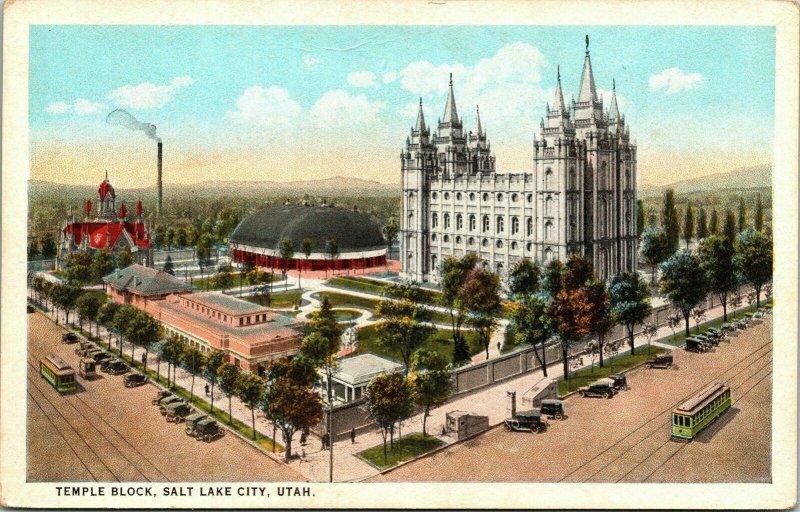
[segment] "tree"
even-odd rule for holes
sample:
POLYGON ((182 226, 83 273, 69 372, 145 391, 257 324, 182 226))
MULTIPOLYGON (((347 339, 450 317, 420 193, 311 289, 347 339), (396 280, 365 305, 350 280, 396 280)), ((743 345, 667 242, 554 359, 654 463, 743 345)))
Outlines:
POLYGON ((117 330, 119 338, 119 343, 120 355, 122 352, 122 336, 126 335, 128 327, 133 320, 134 317, 137 310, 132 307, 127 305, 122 305, 117 311, 114 316, 112 324, 115 329, 117 330))
MULTIPOLYGON (((306 262, 306 268, 308 265, 308 260, 313 250, 313 243, 312 239, 308 238, 304 238, 301 245, 301 250, 304 255, 306 262)), ((298 285, 299 289, 301 287, 299 281, 298 285)))
POLYGON ((105 276, 110 274, 114 269, 113 257, 107 249, 103 249, 99 251, 96 251, 92 258, 91 267, 91 277, 93 281, 98 281, 105 276))
POLYGON ((656 270, 659 264, 664 261, 672 254, 668 239, 666 234, 662 228, 653 226, 648 226, 642 235, 641 240, 641 255, 645 264, 651 267, 651 283, 655 284, 657 275, 656 270))
POLYGON ((27 252, 29 261, 33 259, 40 253, 40 249, 38 241, 35 239, 30 239, 27 252))
POLYGON ((540 295, 533 295, 520 302, 518 307, 514 308, 512 319, 514 326, 514 331, 518 342, 533 345, 534 353, 545 377, 547 376, 546 344, 556 332, 551 318, 548 313, 548 301, 540 295))
MULTIPOLYGON (((280 248, 280 254, 284 264, 284 275, 286 275, 288 271, 289 261, 294 258, 295 250, 294 243, 291 239, 285 238, 281 241, 280 248)), ((285 281, 285 290, 288 290, 288 276, 285 281)))
POLYGON ((486 358, 489 359, 489 347, 491 340, 491 336, 497 324, 495 316, 499 313, 501 308, 500 289, 500 282, 497 274, 478 268, 473 268, 469 273, 459 293, 461 302, 469 313, 468 322, 477 330, 479 338, 485 350, 486 358))
MULTIPOLYGON (((335 275, 335 261, 339 254, 339 246, 338 241, 335 237, 327 240, 326 245, 326 251, 330 258, 333 265, 333 272, 335 275)), ((326 269, 326 279, 327 277, 327 267, 326 269)))
POLYGON ((735 261, 745 280, 755 287, 757 305, 760 305, 761 288, 772 279, 773 265, 773 250, 771 238, 762 231, 747 229, 737 237, 735 261))
POLYGON ((609 289, 610 297, 610 304, 612 317, 616 322, 625 325, 632 356, 635 352, 634 335, 634 327, 645 320, 650 313, 651 309, 648 287, 642 280, 638 273, 626 272, 617 275, 613 280, 609 289))
MULTIPOLYGON (((285 457, 287 462, 292 458, 292 440, 294 433, 298 430, 303 430, 317 424, 323 417, 321 399, 318 393, 311 388, 309 383, 292 378, 293 372, 272 378, 265 396, 267 415, 270 419, 282 432, 285 445, 285 457)), ((289 367, 293 363, 287 363, 289 367)))
POLYGON ((247 408, 251 410, 252 428, 254 442, 257 438, 255 423, 255 409, 264 399, 266 392, 263 379, 252 373, 248 372, 243 372, 240 376, 237 386, 238 396, 247 408))
POLYGON ((77 286, 82 286, 90 282, 92 275, 92 256, 87 252, 73 252, 67 256, 64 265, 65 272, 68 283, 77 286))
POLYGON ((707 217, 705 209, 702 206, 699 210, 697 218, 696 234, 697 240, 703 240, 709 236, 709 232, 707 222, 707 217))
POLYGON ((763 228, 764 215, 763 214, 763 207, 761 193, 757 193, 757 201, 755 214, 754 221, 754 229, 757 231, 761 231, 763 228))
POLYGON ((367 406, 370 417, 379 425, 383 437, 384 455, 385 464, 388 458, 386 442, 389 435, 393 446, 393 440, 395 425, 399 422, 409 417, 413 411, 413 389, 404 375, 400 373, 387 373, 374 378, 367 388, 367 406))
POLYGON ((118 252, 117 259, 117 268, 125 268, 131 265, 136 261, 130 249, 126 248, 118 252))
POLYGON ((565 269, 563 263, 559 260, 553 260, 546 265, 544 272, 544 278, 542 286, 542 290, 548 294, 552 299, 562 288, 565 269))
POLYGON ((227 396, 229 403, 229 424, 232 424, 232 406, 231 401, 232 397, 236 392, 236 388, 238 381, 240 371, 238 367, 233 364, 225 361, 217 370, 217 374, 219 378, 219 386, 223 393, 227 396))
POLYGON ((193 390, 194 389, 195 377, 203 373, 206 362, 205 354, 201 350, 190 344, 186 344, 180 356, 180 365, 191 375, 190 398, 190 402, 192 402, 194 397, 193 390))
POLYGON ((52 234, 48 232, 42 237, 41 242, 41 254, 44 259, 50 259, 55 257, 57 252, 57 248, 55 240, 52 234))
POLYGON ((727 311, 728 296, 737 286, 737 270, 734 260, 734 245, 725 237, 718 235, 714 235, 705 239, 700 245, 698 254, 701 267, 706 277, 709 292, 716 294, 723 306, 723 321, 728 322, 727 311))
POLYGON ((615 324, 611 311, 610 301, 611 299, 604 282, 597 280, 593 280, 586 285, 586 294, 589 307, 589 332, 596 336, 600 367, 604 367, 604 360, 603 356, 606 337, 613 328, 615 324))
POLYGON ((211 350, 206 356, 204 371, 204 375, 206 379, 211 385, 211 402, 210 404, 212 414, 214 410, 214 387, 219 381, 218 373, 220 367, 224 364, 227 357, 224 351, 217 350, 211 350))
POLYGON ((731 243, 735 243, 737 233, 734 214, 731 210, 726 210, 723 232, 725 236, 731 243))
POLYGON ((227 264, 222 265, 218 268, 218 272, 214 279, 216 287, 222 289, 223 291, 233 286, 234 277, 233 276, 233 269, 231 265, 227 264))
POLYGON ((638 198, 637 202, 636 219, 637 233, 637 237, 641 237, 642 234, 645 228, 645 221, 647 213, 642 200, 638 198))
POLYGON ((391 249, 397 238, 400 228, 399 224, 394 216, 392 216, 387 223, 383 228, 383 234, 387 247, 387 262, 388 260, 391 249))
POLYGON ((268 307, 271 303, 271 293, 270 276, 266 272, 262 271, 257 268, 253 268, 247 275, 247 281, 252 285, 256 285, 254 296, 262 303, 266 303, 268 307))
POLYGON ((700 304, 708 291, 705 274, 701 266, 699 258, 694 254, 688 251, 679 251, 661 265, 662 276, 660 287, 661 292, 678 311, 684 316, 686 336, 689 337, 689 320, 692 310, 700 304))
MULTIPOLYGON (((117 312, 121 306, 113 301, 106 301, 100 308, 96 316, 97 323, 105 325, 109 330, 108 350, 111 351, 111 332, 110 328, 113 327, 113 321, 117 312)), ((99 335, 99 326, 98 328, 98 337, 99 335)))
POLYGON ((196 245, 198 241, 200 234, 198 228, 191 224, 186 231, 187 238, 186 241, 186 245, 187 247, 196 245))
POLYGON ((181 359, 187 347, 187 343, 179 336, 173 333, 167 339, 164 343, 160 345, 161 357, 168 363, 167 384, 170 385, 170 368, 172 371, 172 385, 174 388, 176 375, 177 366, 181 364, 181 359))
POLYGON ((716 210, 717 209, 713 209, 711 213, 709 224, 709 234, 719 234, 719 229, 718 214, 716 210))
POLYGON ((476 265, 478 260, 475 254, 469 253, 461 258, 451 256, 444 258, 440 266, 440 272, 441 278, 440 283, 442 291, 440 298, 440 302, 443 307, 447 308, 450 313, 454 347, 453 364, 457 366, 470 360, 469 351, 461 332, 461 328, 465 319, 466 310, 462 301, 461 289, 469 273, 476 265))
POLYGON ((682 319, 680 313, 671 315, 667 318, 667 326, 671 329, 673 340, 677 329, 680 325, 682 319))
POLYGON ((150 346, 161 338, 162 334, 162 328, 158 321, 157 321, 144 311, 136 310, 135 314, 125 330, 125 334, 132 346, 131 358, 134 359, 134 346, 140 346, 145 349, 144 367, 145 373, 147 369, 147 359, 149 352, 150 346))
POLYGON ((163 265, 162 270, 166 273, 171 274, 169 275, 174 275, 175 271, 174 270, 174 264, 171 255, 167 255, 167 256, 163 265))
POLYGON ((738 213, 738 232, 742 232, 747 229, 746 214, 746 207, 745 202, 743 197, 740 197, 738 213))
POLYGON ((692 316, 695 321, 697 333, 701 332, 700 331, 700 325, 702 321, 706 319, 706 310, 699 307, 697 307, 692 310, 692 316))
POLYGON ((670 253, 674 253, 678 249, 680 233, 679 223, 677 210, 675 204, 675 194, 674 189, 669 188, 665 193, 661 221, 661 225, 667 235, 668 245, 670 249, 670 253))
MULTIPOLYGON (((106 300, 105 296, 99 296, 93 293, 84 293, 76 300, 76 307, 79 313, 80 321, 80 327, 82 330, 82 323, 85 318, 91 321, 96 318, 101 307, 106 300)), ((91 324, 89 327, 89 331, 91 331, 91 324)))
POLYGON ((168 247, 168 249, 172 249, 176 239, 176 232, 174 228, 173 227, 169 227, 166 232, 166 243, 168 247))
POLYGON ((691 204, 688 204, 686 210, 684 218, 683 234, 682 235, 686 245, 687 250, 689 248, 689 244, 694 235, 695 223, 695 218, 691 204))
POLYGON ((519 300, 532 294, 536 293, 539 289, 541 276, 541 272, 537 264, 527 257, 523 257, 510 269, 508 280, 508 284, 511 295, 519 300))
POLYGON ((182 226, 176 230, 175 242, 178 247, 183 248, 188 245, 188 236, 187 229, 182 226))
POLYGON ((430 321, 431 311, 409 300, 404 299, 400 301, 386 300, 379 303, 376 313, 383 318, 376 326, 377 331, 381 345, 400 354, 407 374, 411 366, 411 358, 415 351, 425 344, 430 337, 436 332, 432 326, 422 323, 430 321))
POLYGON ((54 298, 58 305, 66 314, 65 322, 69 324, 69 316, 71 311, 75 308, 77 300, 81 296, 82 292, 81 288, 70 284, 65 285, 56 285, 56 291, 54 298))
POLYGON ((165 225, 159 225, 155 227, 153 235, 153 241, 156 246, 160 248, 164 248, 167 242, 167 231, 165 225))
POLYGON ((647 323, 643 325, 642 332, 643 336, 647 339, 648 345, 648 355, 650 352, 650 347, 652 340, 656 335, 658 331, 658 326, 653 323, 647 323))
POLYGON ((437 352, 426 349, 420 349, 415 352, 412 361, 412 365, 415 369, 410 378, 414 391, 414 402, 424 408, 423 419, 423 435, 427 435, 426 424, 431 408, 440 406, 446 402, 450 395, 452 386, 449 371, 450 366, 445 356, 437 352))
POLYGON ((207 232, 203 232, 197 239, 195 252, 201 272, 201 279, 203 276, 203 269, 208 266, 211 252, 211 235, 207 232))

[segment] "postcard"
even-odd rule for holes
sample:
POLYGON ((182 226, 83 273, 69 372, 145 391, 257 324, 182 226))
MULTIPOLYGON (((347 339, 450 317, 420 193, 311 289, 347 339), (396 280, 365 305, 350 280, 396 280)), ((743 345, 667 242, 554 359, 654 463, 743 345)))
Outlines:
POLYGON ((798 6, 783 2, 428 2, 210 1, 206 2, 19 0, 5 5, 4 62, 0 500, 11 508, 596 508, 783 509, 796 504, 798 6))

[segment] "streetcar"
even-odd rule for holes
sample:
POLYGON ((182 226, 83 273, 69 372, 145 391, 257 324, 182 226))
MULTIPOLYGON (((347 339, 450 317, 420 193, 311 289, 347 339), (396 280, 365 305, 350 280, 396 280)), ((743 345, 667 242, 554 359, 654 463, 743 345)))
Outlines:
POLYGON ((672 439, 690 441, 700 432, 731 407, 731 389, 720 382, 715 382, 694 395, 681 405, 672 411, 672 439))
POLYGON ((61 394, 71 393, 76 391, 76 383, 75 370, 71 367, 58 355, 51 354, 40 360, 40 374, 46 380, 61 394))

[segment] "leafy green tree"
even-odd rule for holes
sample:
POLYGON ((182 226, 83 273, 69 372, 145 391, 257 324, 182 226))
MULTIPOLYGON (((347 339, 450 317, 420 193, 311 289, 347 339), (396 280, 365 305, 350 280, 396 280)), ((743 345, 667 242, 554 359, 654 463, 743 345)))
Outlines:
POLYGON ((170 368, 172 371, 172 388, 175 384, 176 372, 177 366, 181 364, 182 354, 186 351, 187 344, 181 337, 174 333, 167 338, 167 340, 160 346, 161 354, 161 358, 165 360, 168 364, 167 380, 168 386, 170 383, 170 368))
POLYGON ((232 424, 232 396, 236 394, 240 371, 238 367, 231 363, 225 362, 218 368, 217 373, 219 380, 219 386, 223 393, 227 396, 229 404, 229 424, 232 424))
POLYGON ((145 349, 144 367, 145 373, 147 369, 147 359, 150 347, 162 337, 162 328, 158 321, 145 312, 140 310, 136 310, 130 322, 126 327, 125 332, 126 336, 131 344, 131 358, 134 359, 134 347, 139 346, 145 349))
POLYGON ((597 346, 599 354, 599 363, 600 367, 604 367, 604 353, 606 337, 613 328, 615 324, 611 308, 611 297, 606 288, 605 282, 597 280, 593 280, 586 285, 586 292, 587 302, 589 306, 589 332, 595 335, 597 339, 597 346))
MULTIPOLYGON (((96 316, 96 320, 98 324, 102 324, 108 328, 113 327, 113 322, 114 318, 121 306, 119 304, 112 301, 106 301, 100 308, 96 316)), ((111 351, 111 332, 109 328, 108 350, 111 351)), ((99 335, 99 326, 98 328, 98 337, 99 335)))
POLYGON ((709 291, 717 295, 723 306, 724 322, 727 322, 727 312, 728 296, 737 286, 737 270, 734 260, 734 247, 726 237, 715 235, 704 239, 700 246, 698 254, 701 266, 705 274, 709 291))
POLYGON ((544 278, 542 286, 543 291, 552 298, 563 288, 563 279, 565 271, 563 263, 559 260, 553 260, 546 265, 544 272, 544 278))
POLYGON ((643 232, 645 228, 645 221, 647 214, 646 208, 645 208, 641 199, 637 200, 636 220, 637 232, 637 237, 641 237, 643 232))
POLYGON ((179 359, 181 366, 191 375, 190 398, 190 402, 193 402, 194 395, 193 391, 195 382, 195 377, 202 374, 204 371, 206 360, 205 354, 199 349, 193 345, 187 343, 182 352, 179 359))
POLYGON ((694 254, 688 251, 679 251, 661 265, 662 276, 660 287, 660 291, 683 316, 685 321, 686 336, 689 337, 689 319, 693 310, 700 305, 708 291, 708 286, 705 273, 702 269, 700 259, 694 254))
POLYGON ((374 378, 367 388, 367 407, 371 418, 379 425, 383 437, 384 455, 385 464, 388 458, 387 447, 387 436, 391 439, 392 448, 395 427, 397 423, 408 418, 413 412, 413 399, 414 391, 407 378, 402 373, 389 373, 374 378))
POLYGON ((107 275, 109 275, 114 269, 113 257, 108 249, 103 249, 99 251, 96 251, 92 258, 91 267, 91 276, 93 281, 98 281, 107 275))
POLYGON ((410 378, 414 391, 414 400, 416 404, 423 408, 423 435, 427 435, 426 425, 431 408, 437 407, 445 403, 451 394, 452 386, 449 372, 450 366, 445 356, 435 351, 426 349, 419 349, 414 354, 412 361, 414 371, 410 378))
POLYGON ((387 246, 387 262, 388 260, 391 249, 397 238, 400 228, 399 224, 394 216, 392 216, 382 230, 385 242, 387 246))
POLYGON ((233 269, 229 264, 219 266, 219 271, 214 278, 214 283, 216 286, 224 291, 232 287, 234 280, 233 273, 233 269))
POLYGON ((534 353, 545 377, 547 377, 546 343, 556 334, 553 322, 548 311, 548 301, 541 295, 531 295, 519 302, 518 306, 514 308, 512 315, 515 336, 518 343, 531 344, 534 348, 534 353))
POLYGON ((136 261, 131 251, 127 248, 126 248, 118 252, 117 259, 117 268, 125 268, 131 265, 136 261))
POLYGON ((211 253, 211 235, 204 231, 199 237, 196 243, 196 248, 195 250, 197 259, 201 272, 201 279, 203 276, 203 269, 208 266, 211 253))
POLYGON ((186 233, 187 236, 186 241, 186 247, 192 246, 196 246, 200 235, 199 230, 194 226, 192 225, 187 228, 186 233))
POLYGON ((581 256, 573 255, 563 267, 563 276, 559 279, 561 286, 552 297, 548 308, 558 335, 564 374, 565 378, 569 378, 569 351, 573 344, 590 333, 591 311, 586 287, 587 283, 594 279, 594 273, 590 262, 581 256))
POLYGON ((754 286, 756 293, 756 304, 760 305, 761 288, 772 279, 773 265, 773 254, 772 239, 762 231, 747 229, 738 236, 736 244, 736 251, 735 262, 746 281, 754 286))
MULTIPOLYGON (((270 379, 270 384, 265 395, 266 415, 282 432, 285 445, 285 458, 288 463, 292 456, 292 442, 294 434, 299 430, 307 429, 317 424, 323 417, 321 398, 317 392, 312 389, 307 381, 296 379, 297 372, 290 371, 278 376, 272 375, 270 379)), ((290 366, 294 363, 287 363, 286 366, 290 366)))
POLYGON ((41 242, 41 254, 44 259, 50 259, 55 257, 57 253, 57 248, 55 240, 52 234, 48 232, 42 237, 41 242))
POLYGON ((168 249, 172 249, 175 243, 176 237, 176 232, 174 228, 173 227, 169 227, 166 232, 166 243, 168 247, 168 249))
POLYGON ((641 255, 644 263, 648 265, 651 269, 651 283, 655 285, 656 277, 656 270, 659 264, 667 259, 672 254, 667 236, 663 229, 659 227, 651 226, 646 228, 641 238, 641 255))
POLYGON ((265 399, 266 391, 264 380, 253 373, 247 372, 241 372, 237 386, 237 395, 245 406, 251 411, 252 429, 254 442, 257 438, 255 423, 255 409, 265 399))
POLYGON ((709 235, 707 216, 705 209, 702 206, 699 210, 697 219, 696 234, 698 240, 702 240, 708 237, 709 235))
POLYGON ((756 231, 760 231, 763 229, 764 221, 764 214, 763 209, 762 198, 761 193, 757 193, 757 201, 755 214, 754 221, 754 227, 756 231))
POLYGON ((693 210, 691 204, 688 204, 685 213, 684 220, 683 233, 682 233, 687 249, 689 248, 689 244, 694 235, 695 223, 695 218, 693 210))
MULTIPOLYGON (((280 248, 280 254, 284 264, 284 274, 287 274, 288 271, 289 261, 294 258, 295 250, 294 243, 291 239, 285 238, 281 241, 280 248)), ((288 275, 285 281, 285 290, 288 290, 288 275)))
MULTIPOLYGON (((336 266, 335 262, 338 257, 339 253, 339 246, 337 238, 332 238, 327 240, 326 245, 326 251, 330 258, 333 265, 333 271, 334 275, 336 266)), ((326 279, 327 277, 327 267, 326 269, 326 279)))
POLYGON ((525 257, 517 262, 510 270, 508 280, 508 285, 512 296, 518 299, 525 297, 535 293, 539 290, 541 276, 541 272, 537 264, 529 258, 525 257))
POLYGON ((709 234, 719 234, 719 227, 718 214, 716 209, 712 209, 709 224, 709 234))
POLYGON ((31 239, 29 242, 28 249, 27 254, 28 252, 28 259, 31 260, 35 258, 35 257, 41 253, 39 243, 36 239, 31 239))
POLYGON ((117 331, 119 338, 119 345, 120 355, 122 352, 122 336, 126 336, 130 324, 132 323, 137 311, 135 308, 127 305, 122 305, 117 311, 114 316, 112 326, 117 331))
POLYGON ((747 229, 746 214, 746 207, 745 202, 743 197, 740 197, 739 203, 738 216, 738 232, 742 232, 747 229))
POLYGON ((611 314, 615 321, 625 326, 632 355, 635 353, 634 334, 635 325, 643 322, 650 315, 651 307, 648 287, 643 281, 638 273, 626 272, 617 275, 613 280, 609 289, 611 314))
POLYGON ((67 256, 64 264, 64 268, 68 283, 77 286, 82 286, 90 282, 92 277, 92 255, 86 252, 73 252, 67 256))
POLYGON ((83 292, 79 287, 69 284, 65 285, 57 285, 58 290, 55 296, 59 306, 66 314, 65 322, 69 324, 69 317, 70 313, 76 306, 76 302, 83 292))
POLYGON ((726 213, 724 225, 723 232, 725 236, 731 243, 735 243, 737 232, 734 215, 732 211, 728 210, 727 209, 726 213))
POLYGON ((500 289, 500 282, 497 275, 479 268, 474 268, 469 273, 459 293, 461 297, 461 302, 469 313, 468 322, 477 330, 479 339, 484 347, 487 360, 489 357, 489 348, 492 334, 497 325, 496 317, 499 313, 501 308, 500 289))
POLYGON ((478 259, 476 255, 469 253, 461 258, 451 256, 444 258, 440 265, 441 285, 442 292, 440 297, 441 305, 446 308, 450 313, 454 347, 453 364, 459 365, 470 360, 469 350, 461 332, 461 328, 466 317, 466 308, 462 301, 462 295, 460 291, 464 284, 470 271, 476 266, 478 259))
POLYGON ((672 254, 677 250, 679 245, 680 231, 677 209, 675 203, 675 194, 674 189, 669 188, 665 193, 661 219, 661 225, 667 235, 668 245, 672 254))
POLYGON ((167 255, 167 258, 166 258, 162 268, 163 271, 173 276, 175 272, 174 265, 173 261, 170 255, 167 255))
MULTIPOLYGON (((79 313, 81 330, 84 318, 90 321, 94 320, 96 318, 101 307, 106 301, 106 297, 91 293, 84 293, 76 300, 76 307, 79 313)), ((88 329, 91 331, 91 324, 88 329)))
POLYGON ((182 226, 176 230, 175 242, 178 247, 183 248, 188 245, 188 234, 186 228, 182 226))
POLYGON ((156 246, 160 248, 164 248, 167 244, 167 228, 163 225, 157 225, 153 231, 153 242, 156 246))
POLYGON ((430 320, 430 311, 409 300, 404 300, 396 302, 392 300, 386 300, 379 303, 376 313, 383 318, 376 326, 377 331, 381 345, 400 354, 407 374, 409 370, 412 356, 417 349, 424 345, 435 332, 434 328, 423 323, 430 320))
POLYGON ((255 286, 254 292, 254 297, 258 299, 262 304, 266 303, 269 308, 271 301, 271 294, 270 275, 265 272, 258 269, 259 268, 254 268, 248 273, 247 278, 248 283, 255 286))
POLYGON ((216 350, 212 350, 207 354, 204 369, 204 375, 206 379, 211 385, 211 411, 213 414, 214 408, 214 386, 219 383, 219 369, 226 361, 227 357, 224 351, 216 350))

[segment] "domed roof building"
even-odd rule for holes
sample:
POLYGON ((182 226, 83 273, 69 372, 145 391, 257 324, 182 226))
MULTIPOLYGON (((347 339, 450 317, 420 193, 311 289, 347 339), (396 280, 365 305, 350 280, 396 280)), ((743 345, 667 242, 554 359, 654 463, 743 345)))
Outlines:
POLYGON ((294 270, 358 269, 384 265, 386 261, 386 245, 380 227, 366 215, 354 209, 339 208, 326 205, 282 205, 258 211, 242 221, 229 237, 229 248, 234 261, 251 264, 255 266, 294 270), (294 256, 285 261, 281 256, 281 247, 284 239, 293 242, 294 256), (303 254, 303 242, 307 239, 311 241, 311 255, 303 254), (330 247, 332 240, 338 248, 333 255, 330 247))

